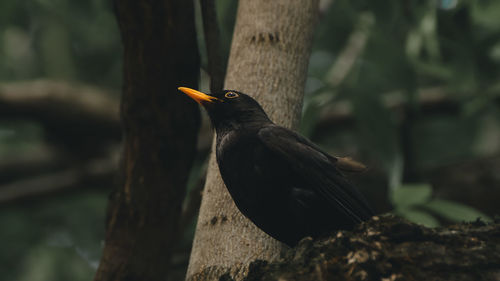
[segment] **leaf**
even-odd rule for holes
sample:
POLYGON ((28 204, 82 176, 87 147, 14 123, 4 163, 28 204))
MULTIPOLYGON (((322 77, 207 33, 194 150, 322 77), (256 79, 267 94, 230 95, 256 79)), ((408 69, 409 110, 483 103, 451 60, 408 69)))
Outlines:
POLYGON ((420 205, 425 203, 429 201, 432 194, 432 187, 428 184, 407 184, 395 189, 392 193, 391 200, 392 204, 398 209, 403 208, 407 208, 411 206, 420 205))
POLYGON ((404 208, 400 209, 396 209, 395 212, 396 214, 409 220, 415 223, 421 224, 428 227, 436 227, 440 226, 440 225, 439 221, 430 214, 424 211, 417 210, 409 208, 404 208))
POLYGON ((394 191, 400 188, 402 183, 404 164, 404 160, 402 155, 399 150, 394 156, 392 160, 389 165, 388 172, 388 181, 390 194, 391 198, 394 191))
POLYGON ((460 203, 447 200, 439 199, 435 199, 422 205, 422 207, 428 210, 433 212, 442 217, 451 221, 457 222, 468 221, 473 221, 479 218, 485 221, 493 221, 490 217, 478 210, 469 206, 460 203))

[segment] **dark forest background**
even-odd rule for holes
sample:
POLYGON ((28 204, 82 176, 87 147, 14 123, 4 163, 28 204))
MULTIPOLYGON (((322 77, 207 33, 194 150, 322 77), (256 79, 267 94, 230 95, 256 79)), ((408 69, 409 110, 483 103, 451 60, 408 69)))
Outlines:
MULTIPOLYGON (((309 66, 301 131, 334 155, 350 156, 367 164, 369 168, 364 174, 351 178, 360 188, 378 212, 392 211, 413 221, 433 227, 480 217, 487 221, 500 213, 500 110, 500 2, 493 0, 360 1, 326 0, 321 2, 321 11, 309 66)), ((119 101, 122 79, 122 47, 111 1, 29 0, 1 0, 0 5, 0 242, 0 279, 25 281, 90 280, 94 276, 102 250, 107 199, 117 179, 121 134, 119 119, 119 101)), ((198 156, 190 177, 186 202, 203 186, 204 172, 211 139, 211 128, 204 119, 198 143, 198 156)), ((222 40, 222 52, 227 58, 237 5, 237 1, 217 0, 216 4, 222 40)), ((182 276, 186 266, 195 224, 195 215, 183 225, 183 236, 173 257, 173 267, 182 276)), ((207 61, 199 9, 197 5, 198 40, 202 59, 201 90, 208 91, 207 61)), ((196 204, 185 203, 186 208, 196 210, 196 204)))

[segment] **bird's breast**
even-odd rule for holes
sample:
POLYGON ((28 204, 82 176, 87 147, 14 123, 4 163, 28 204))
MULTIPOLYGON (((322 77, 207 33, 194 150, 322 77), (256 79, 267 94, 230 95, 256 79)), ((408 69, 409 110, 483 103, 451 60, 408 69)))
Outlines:
POLYGON ((273 165, 273 160, 269 156, 267 149, 257 138, 250 135, 229 134, 219 139, 217 146, 217 160, 222 178, 233 199, 239 208, 248 209, 257 207, 265 203, 270 197, 268 193, 273 191, 268 187, 273 180, 269 175, 273 165))

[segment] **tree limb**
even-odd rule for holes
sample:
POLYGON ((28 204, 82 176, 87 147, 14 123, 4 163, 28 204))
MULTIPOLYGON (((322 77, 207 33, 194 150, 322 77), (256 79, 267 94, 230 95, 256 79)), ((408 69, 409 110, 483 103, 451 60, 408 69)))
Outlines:
POLYGON ((216 13, 215 0, 200 0, 204 32, 208 61, 208 73, 210 77, 210 90, 212 93, 217 92, 222 90, 224 86, 224 81, 226 64, 223 60, 222 52, 220 41, 220 31, 218 25, 217 17, 216 13))
POLYGON ((57 172, 48 173, 21 180, 14 181, 8 184, 0 185, 0 204, 12 203, 21 200, 73 189, 79 189, 88 187, 103 186, 111 186, 116 173, 117 165, 116 161, 109 159, 96 159, 78 167, 73 167, 68 169, 64 169, 57 172))
POLYGON ((94 87, 49 80, 35 80, 33 81, 0 83, 0 119, 29 119, 36 120, 45 126, 58 130, 69 130, 78 136, 85 135, 98 135, 104 139, 120 140, 121 132, 119 121, 119 105, 117 100, 112 98, 110 93, 94 87))
POLYGON ((382 216, 363 223, 352 231, 340 231, 327 238, 314 241, 309 238, 303 239, 298 246, 288 251, 284 259, 271 263, 255 260, 250 267, 250 272, 243 281, 296 280, 294 281, 317 280, 327 281, 332 280, 382 280, 386 281, 407 280, 498 280, 500 259, 497 249, 500 239, 500 222, 488 225, 480 221, 455 225, 444 228, 427 228, 393 216, 382 216))
POLYGON ((333 87, 338 87, 345 79, 357 60, 363 52, 370 34, 371 29, 375 22, 375 16, 369 12, 364 12, 359 15, 355 30, 348 39, 346 45, 340 53, 336 62, 332 65, 331 69, 327 72, 326 77, 327 82, 333 87))
MULTIPOLYGON (((351 127, 355 121, 355 117, 353 114, 352 105, 349 101, 344 100, 333 103, 335 104, 323 108, 319 116, 318 121, 315 125, 310 138, 320 138, 322 134, 333 128, 351 127)), ((434 87, 430 88, 422 88, 417 91, 417 98, 420 110, 425 113, 434 114, 459 114, 461 105, 459 100, 454 99, 452 94, 449 94, 443 87, 434 87)), ((387 108, 404 116, 405 110, 408 103, 407 97, 403 92, 395 91, 382 95, 382 104, 387 108)))

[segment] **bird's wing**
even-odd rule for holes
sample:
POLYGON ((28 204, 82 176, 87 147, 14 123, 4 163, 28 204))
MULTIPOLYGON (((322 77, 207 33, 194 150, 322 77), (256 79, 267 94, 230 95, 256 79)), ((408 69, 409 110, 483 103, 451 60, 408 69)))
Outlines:
POLYGON ((335 164, 338 169, 343 172, 354 173, 358 173, 363 172, 367 169, 365 165, 361 163, 351 159, 350 157, 337 157, 331 156, 329 157, 335 158, 336 162, 335 164))
POLYGON ((349 157, 339 157, 333 156, 324 151, 318 146, 307 139, 296 133, 283 127, 272 125, 264 128, 262 132, 264 134, 269 134, 271 133, 276 134, 273 137, 291 138, 292 141, 294 139, 303 145, 308 146, 309 148, 321 153, 323 155, 320 157, 326 157, 336 168, 342 172, 351 173, 358 173, 366 171, 367 167, 363 164, 354 160, 349 157))
POLYGON ((313 191, 327 200, 341 212, 354 221, 360 222, 371 217, 373 213, 361 194, 351 185, 347 182, 343 175, 336 169, 337 158, 331 156, 324 152, 314 144, 305 138, 294 132, 285 128, 274 125, 270 125, 260 129, 258 135, 263 144, 271 151, 288 163, 295 174, 299 175, 307 181, 305 188, 313 191))

